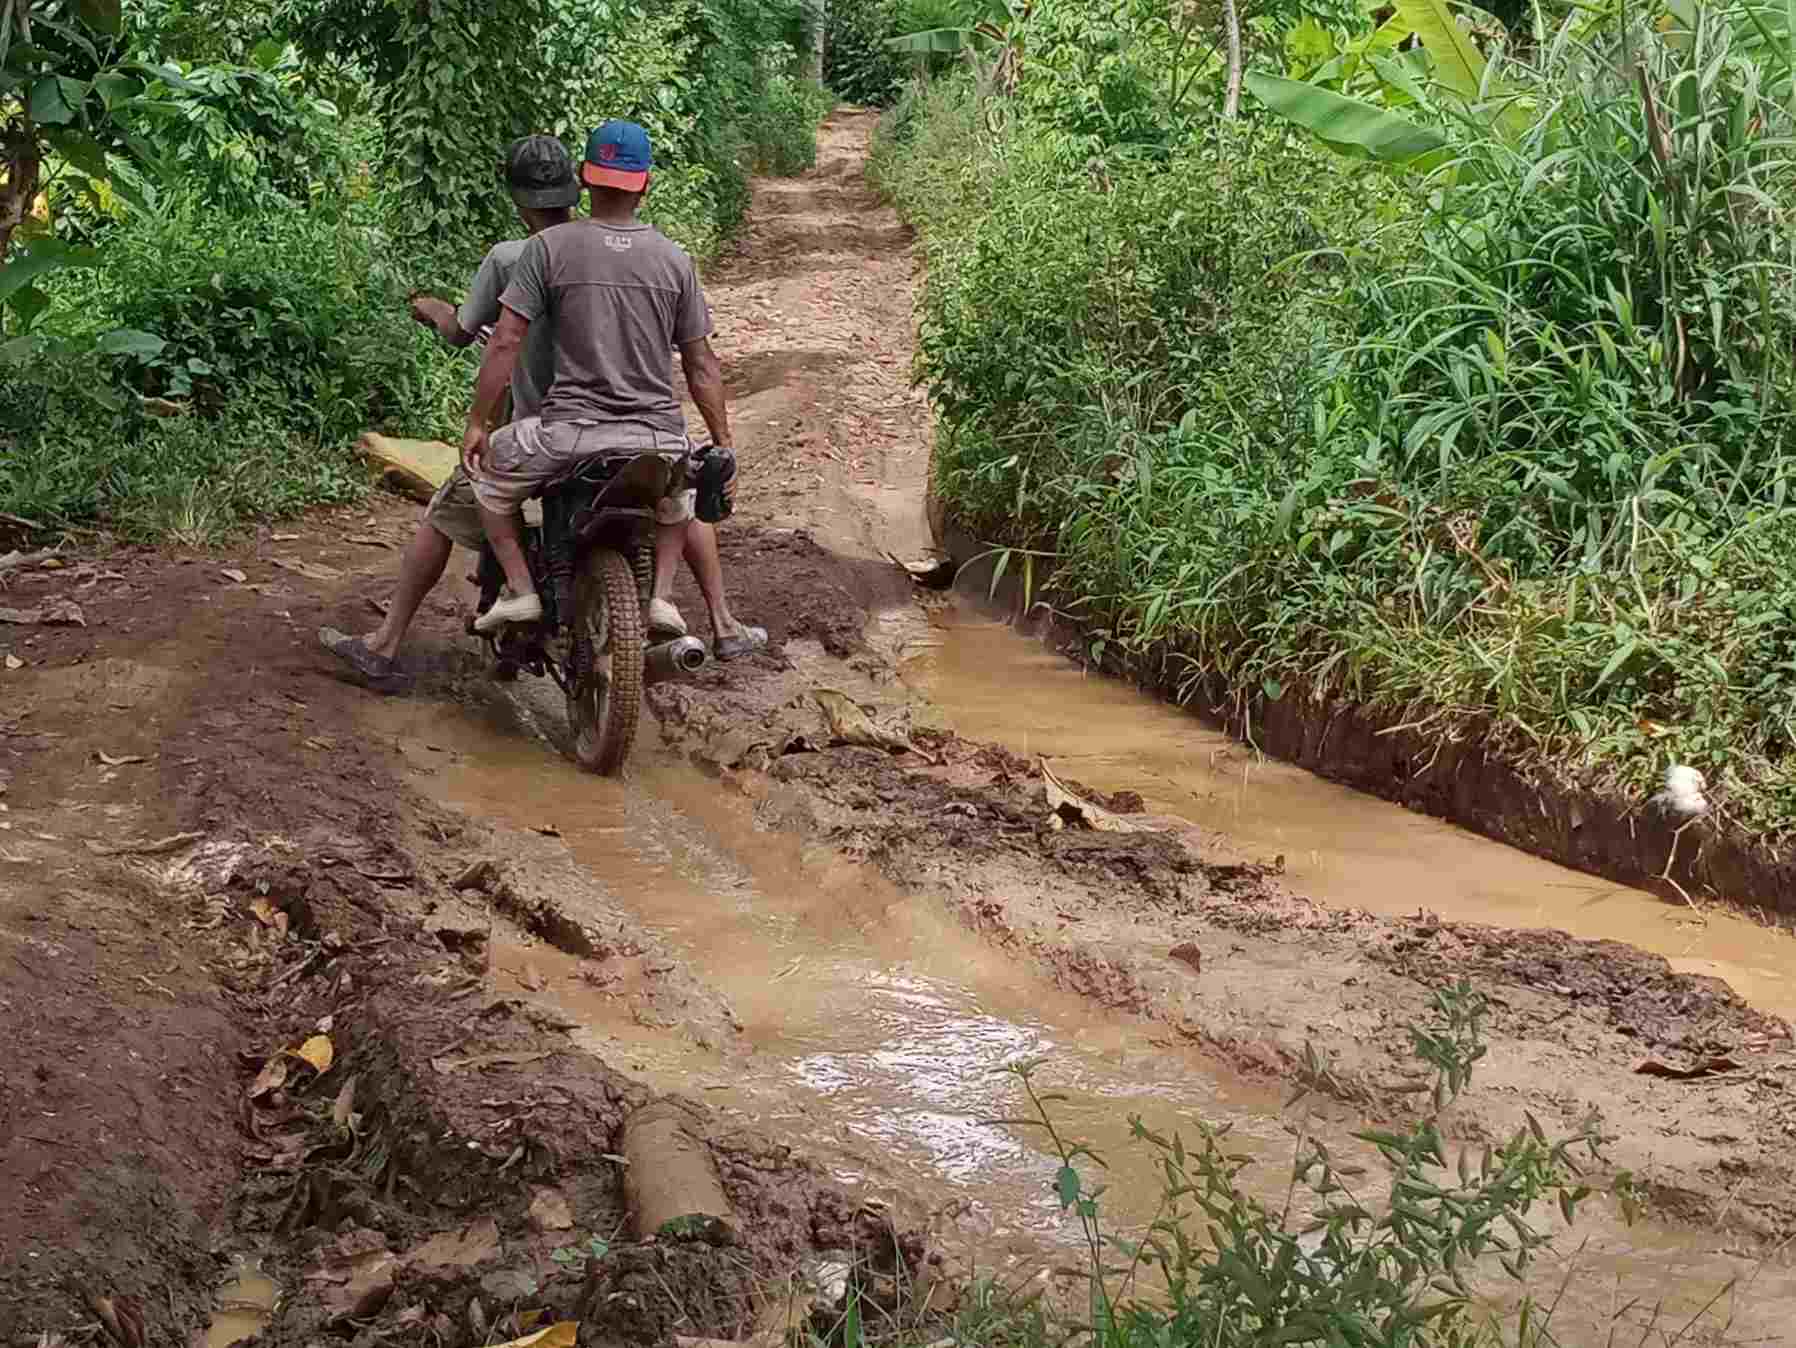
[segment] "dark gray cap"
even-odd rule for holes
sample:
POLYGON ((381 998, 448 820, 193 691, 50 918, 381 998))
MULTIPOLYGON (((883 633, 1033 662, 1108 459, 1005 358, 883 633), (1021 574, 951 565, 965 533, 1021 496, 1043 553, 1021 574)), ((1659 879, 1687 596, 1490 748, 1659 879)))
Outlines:
POLYGON ((581 186, 576 177, 574 163, 563 143, 554 136, 539 134, 519 138, 508 147, 504 163, 504 175, 514 202, 519 206, 546 209, 572 207, 579 201, 581 186))

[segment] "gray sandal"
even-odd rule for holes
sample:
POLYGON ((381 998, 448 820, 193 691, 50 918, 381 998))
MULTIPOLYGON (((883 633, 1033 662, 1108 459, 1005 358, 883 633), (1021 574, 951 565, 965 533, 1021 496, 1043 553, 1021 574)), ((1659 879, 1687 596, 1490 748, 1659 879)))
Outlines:
POLYGON ((766 629, 760 627, 742 626, 735 635, 716 637, 713 646, 713 655, 720 663, 766 648, 769 639, 766 629))
POLYGON ((403 685, 410 680, 398 667, 394 661, 370 650, 362 638, 350 636, 334 629, 326 627, 319 630, 319 640, 323 646, 371 684, 383 689, 392 689, 403 685))

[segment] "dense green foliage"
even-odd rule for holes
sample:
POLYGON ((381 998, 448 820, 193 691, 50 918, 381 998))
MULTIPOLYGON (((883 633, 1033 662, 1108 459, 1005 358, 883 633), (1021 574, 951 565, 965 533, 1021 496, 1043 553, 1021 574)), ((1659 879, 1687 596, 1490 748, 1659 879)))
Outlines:
POLYGON ((895 0, 832 0, 829 8, 824 76, 826 85, 847 102, 864 106, 884 106, 895 101, 908 74, 908 62, 886 44, 901 26, 895 0))
MULTIPOLYGON (((1259 699, 1342 696, 1459 734, 1479 734, 1517 759, 1595 786, 1646 792, 1670 760, 1700 766, 1736 820, 1781 836, 1796 816, 1796 588, 1779 562, 1796 538, 1788 487, 1796 440, 1796 174, 1786 76, 1723 8, 1573 19, 1507 49, 1491 16, 1479 16, 1478 116, 1457 115, 1445 65, 1417 47, 1407 68, 1379 56, 1382 94, 1444 146, 1407 175, 1362 168, 1259 111, 1236 124, 1214 116, 1214 57, 1183 102, 1169 75, 1177 33, 1139 13, 1129 23, 1043 0, 1030 19, 1012 95, 941 86, 893 111, 877 171, 924 233, 930 264, 918 365, 942 420, 936 483, 951 508, 995 542, 1055 554, 1054 602, 1087 620, 1097 649, 1120 645, 1196 691, 1218 676, 1249 711, 1259 699), (1119 38, 1058 49, 1048 37, 1067 24, 1115 23, 1119 38)), ((1261 52, 1313 51, 1325 31, 1337 56, 1370 31, 1307 15, 1261 52)))
MULTIPOLYGON (((137 536, 215 537, 238 520, 354 496, 367 481, 351 450, 363 429, 451 436, 468 397, 475 357, 448 351, 407 316, 406 297, 419 290, 458 297, 485 247, 520 228, 497 171, 502 146, 517 133, 550 130, 578 151, 590 126, 612 115, 642 120, 655 136, 659 170, 644 213, 702 260, 712 258, 742 216, 750 171, 794 173, 810 165, 827 97, 798 76, 798 0, 682 0, 649 12, 625 4, 389 5, 384 2, 239 6, 208 0, 126 0, 111 30, 87 26, 85 5, 33 0, 34 37, 67 30, 67 76, 31 73, 24 103, 0 83, 0 116, 14 145, 36 135, 39 195, 0 263, 0 508, 54 525, 96 520, 137 536), (30 98, 45 78, 72 108, 65 123, 45 125, 48 94, 30 98), (566 52, 592 53, 589 66, 568 65, 566 52)), ((52 59, 14 44, 6 61, 52 59)))

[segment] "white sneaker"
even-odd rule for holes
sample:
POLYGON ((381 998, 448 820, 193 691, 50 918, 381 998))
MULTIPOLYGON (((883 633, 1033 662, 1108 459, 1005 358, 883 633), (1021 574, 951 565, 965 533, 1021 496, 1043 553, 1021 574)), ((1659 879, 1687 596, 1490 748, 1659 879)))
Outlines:
POLYGON ((485 633, 492 631, 507 623, 534 623, 542 618, 542 606, 539 596, 533 591, 522 595, 501 597, 483 614, 476 618, 474 626, 476 632, 485 633))
POLYGON ((679 637, 687 635, 687 625, 676 606, 667 599, 657 597, 650 600, 647 611, 647 620, 650 633, 659 636, 679 637))

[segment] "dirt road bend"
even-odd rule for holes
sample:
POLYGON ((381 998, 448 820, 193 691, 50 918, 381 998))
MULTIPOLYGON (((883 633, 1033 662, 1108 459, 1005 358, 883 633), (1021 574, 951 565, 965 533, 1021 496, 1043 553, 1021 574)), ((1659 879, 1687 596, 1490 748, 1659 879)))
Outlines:
POLYGON ((1040 1059, 1064 1128, 1107 1154, 1113 1219, 1125 1231, 1154 1212, 1152 1165, 1127 1139, 1131 1112, 1167 1129, 1226 1120, 1258 1165, 1247 1182, 1282 1199, 1290 1151, 1281 1099, 1298 1078, 1319 1090, 1308 1125, 1340 1140, 1368 1122, 1410 1118, 1407 1025, 1428 1019, 1436 987, 1463 974, 1489 995, 1489 1057, 1447 1124, 1455 1144, 1478 1145, 1537 1117, 1551 1130, 1595 1120, 1611 1138, 1601 1188, 1625 1170, 1646 1211, 1631 1227, 1606 1193, 1593 1201, 1577 1275, 1689 1315, 1731 1278, 1735 1335, 1783 1333, 1796 1299, 1784 1245, 1796 1228, 1788 939, 1769 930, 1686 929, 1658 908, 1629 927, 1643 945, 1581 938, 1555 875, 1515 872, 1534 897, 1525 929, 1461 919, 1456 900, 1508 852, 1411 828, 1400 811, 1363 818, 1393 849, 1452 856, 1388 904, 1341 900, 1322 864, 1277 855, 1271 788, 1256 827, 1166 783, 1207 750, 1123 690, 1095 686, 956 598, 923 593, 893 560, 923 551, 929 413, 908 381, 915 268, 904 229, 861 176, 873 119, 847 111, 828 122, 817 168, 798 180, 759 182, 742 246, 708 277, 744 460, 737 515, 722 531, 732 600, 774 637, 771 651, 657 691, 629 780, 598 781, 570 766, 550 689, 493 683, 459 632, 463 582, 432 597, 408 657, 416 690, 386 699, 340 680, 312 634, 370 622, 418 509, 393 497, 271 528, 221 554, 118 551, 16 576, 7 604, 74 604, 81 624, 0 629, 0 1103, 0 1345, 60 1329, 133 1347, 253 1332, 293 1345, 361 1332, 454 1348, 512 1337, 532 1312, 583 1324, 582 1342, 743 1336, 799 1314, 832 1325, 845 1269, 875 1300, 920 1291, 940 1309, 965 1261, 1056 1281, 1067 1239, 1039 1135, 986 1122, 1023 1104, 1007 1065, 1040 1059), (676 1094, 738 1221, 735 1243, 636 1231, 621 1168, 633 1114, 661 1093, 676 1094), (1112 754, 1079 732, 1151 723, 1154 739, 1112 754), (1748 953, 1695 960, 1701 941, 1748 953))

